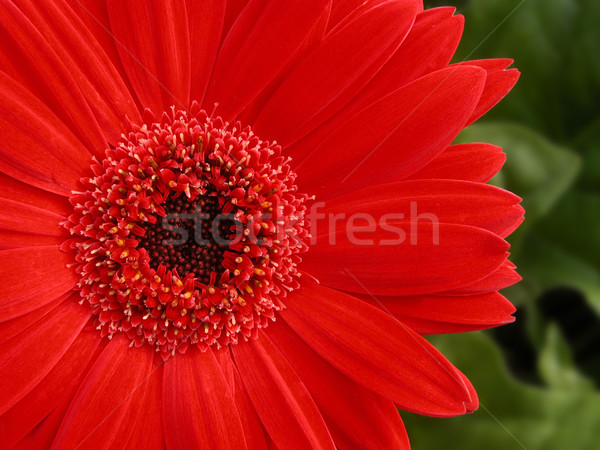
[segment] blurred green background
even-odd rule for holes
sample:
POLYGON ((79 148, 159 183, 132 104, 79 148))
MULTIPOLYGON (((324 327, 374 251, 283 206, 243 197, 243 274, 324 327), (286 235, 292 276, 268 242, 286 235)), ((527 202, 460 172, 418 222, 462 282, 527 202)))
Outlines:
POLYGON ((519 194, 527 211, 525 224, 511 238, 513 260, 525 280, 503 292, 518 308, 517 323, 491 331, 431 337, 431 341, 472 380, 480 396, 481 408, 472 415, 449 419, 433 419, 403 413, 414 450, 445 449, 525 449, 600 450, 600 235, 600 0, 429 0, 425 7, 454 5, 466 18, 465 33, 454 61, 495 57, 511 57, 522 74, 519 83, 503 101, 482 119, 461 134, 459 142, 489 142, 503 147, 508 157, 506 165, 492 182, 519 194))

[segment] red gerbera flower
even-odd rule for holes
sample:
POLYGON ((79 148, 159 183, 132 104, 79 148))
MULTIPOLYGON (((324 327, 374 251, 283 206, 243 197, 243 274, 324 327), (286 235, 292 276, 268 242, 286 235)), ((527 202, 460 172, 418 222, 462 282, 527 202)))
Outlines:
POLYGON ((420 0, 195 0, 150 1, 10 0, 0 2, 0 195, 1 217, 0 354, 0 430, 5 448, 408 448, 408 439, 396 408, 437 416, 461 415, 478 407, 474 387, 421 334, 469 331, 511 322, 514 307, 496 291, 517 281, 504 238, 518 226, 524 216, 516 196, 486 184, 505 160, 500 148, 485 144, 450 145, 460 130, 481 116, 511 89, 518 76, 508 60, 486 60, 449 66, 464 24, 451 7, 423 11, 420 0))

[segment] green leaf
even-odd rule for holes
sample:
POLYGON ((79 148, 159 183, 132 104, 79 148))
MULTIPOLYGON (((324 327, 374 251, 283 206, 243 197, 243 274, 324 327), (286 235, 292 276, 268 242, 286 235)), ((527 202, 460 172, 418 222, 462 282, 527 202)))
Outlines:
MULTIPOLYGON (((580 158, 570 149, 556 145, 537 133, 520 125, 508 123, 486 123, 473 125, 463 131, 456 142, 488 142, 502 147, 507 155, 507 161, 501 172, 492 182, 515 193, 523 198, 523 205, 526 211, 526 219, 519 232, 520 236, 538 220, 549 212, 558 200, 573 183, 579 170, 580 158)), ((516 236, 512 243, 517 246, 516 236)))
POLYGON ((521 284, 526 284, 534 295, 538 295, 547 290, 558 287, 573 287, 580 290, 585 296, 591 307, 600 315, 600 269, 582 259, 579 255, 575 254, 567 247, 563 247, 558 243, 536 235, 530 235, 527 239, 520 253, 518 262, 519 270, 524 280, 521 284))
POLYGON ((446 419, 426 418, 402 412, 411 440, 413 450, 459 449, 464 450, 510 450, 514 449, 541 450, 594 450, 600 440, 600 397, 586 381, 575 382, 566 389, 554 387, 540 388, 518 382, 508 372, 504 365, 500 352, 488 337, 480 332, 459 335, 439 336, 431 341, 458 367, 470 378, 479 393, 481 408, 472 415, 446 419))
POLYGON ((581 188, 598 192, 600 185, 600 117, 578 136, 574 141, 573 145, 581 154, 584 160, 583 170, 578 183, 581 188))
POLYGON ((586 383, 591 390, 594 386, 593 382, 586 380, 578 371, 574 365, 570 348, 558 328, 555 324, 551 324, 547 327, 546 334, 546 342, 540 353, 538 362, 539 372, 545 382, 549 387, 559 389, 571 389, 576 390, 581 389, 586 383))
POLYGON ((509 118, 527 125, 543 133, 558 142, 568 142, 600 115, 600 105, 596 100, 600 94, 600 29, 597 25, 600 15, 600 2, 592 0, 472 0, 464 10, 466 21, 465 32, 455 60, 489 58, 494 57, 513 58, 522 75, 517 85, 508 97, 488 115, 486 119, 509 118))

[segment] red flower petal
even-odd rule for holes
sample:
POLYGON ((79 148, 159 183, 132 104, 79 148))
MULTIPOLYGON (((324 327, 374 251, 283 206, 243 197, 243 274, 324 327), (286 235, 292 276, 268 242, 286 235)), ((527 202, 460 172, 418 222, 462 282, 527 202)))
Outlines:
POLYGON ((0 414, 3 414, 29 393, 53 368, 69 348, 91 315, 89 308, 83 307, 72 301, 65 301, 33 326, 4 344, 0 349, 0 396, 3 400, 0 406, 0 414))
POLYGON ((483 143, 471 143, 467 144, 451 145, 427 165, 417 172, 411 175, 408 179, 449 179, 464 180, 484 183, 488 181, 500 170, 506 159, 506 157, 501 148, 494 145, 483 143))
MULTIPOLYGON (((352 16, 352 13, 358 10, 365 3, 365 0, 333 0, 332 5, 332 11, 328 26, 328 32, 342 22, 352 16)), ((423 6, 421 1, 416 6, 418 14, 423 11, 423 6)), ((371 0, 370 4, 381 3, 388 0, 371 0)))
POLYGON ((521 276, 515 270, 516 266, 511 262, 507 260, 495 271, 488 276, 473 283, 454 290, 449 293, 459 295, 472 295, 497 291, 501 290, 514 284, 521 280, 521 276))
POLYGON ((106 0, 66 0, 74 11, 80 18, 93 35, 95 39, 100 45, 111 61, 114 67, 119 71, 121 78, 129 88, 129 92, 133 92, 119 56, 117 49, 118 44, 115 42, 108 14, 108 6, 106 0))
POLYGON ((374 298, 363 294, 359 298, 389 313, 416 332, 422 335, 427 334, 443 334, 473 331, 497 326, 513 322, 515 319, 512 315, 516 309, 505 297, 496 292, 469 296, 421 296, 389 297, 381 296, 374 298))
POLYGON ((0 172, 0 209, 7 213, 0 218, 0 250, 32 246, 39 246, 60 245, 67 235, 58 224, 73 210, 65 198, 20 182, 0 172))
POLYGON ((24 234, 19 232, 15 232, 3 230, 0 230, 0 250, 5 250, 29 247, 52 246, 58 246, 64 242, 64 238, 55 237, 30 234, 24 234))
POLYGON ((0 209, 3 213, 0 217, 0 229, 9 231, 67 238, 68 234, 65 229, 58 224, 66 218, 64 217, 43 209, 28 205, 19 201, 10 200, 5 198, 0 198, 0 209))
MULTIPOLYGON (((142 407, 146 404, 145 396, 153 392, 148 392, 149 379, 161 374, 152 364, 154 353, 148 346, 132 350, 128 349, 129 339, 124 335, 117 335, 109 343, 91 369, 74 398, 65 416, 54 442, 53 448, 108 448, 118 435, 131 430, 130 420, 143 412, 142 407)), ((151 441, 149 436, 146 442, 138 443, 139 447, 146 447, 151 441)))
POLYGON ((0 427, 3 437, 3 446, 9 449, 25 436, 50 413, 65 398, 71 398, 80 383, 86 368, 100 342, 101 338, 94 330, 80 333, 64 355, 40 383, 8 411, 0 417, 0 427))
POLYGON ((66 198, 35 187, 12 178, 0 172, 0 197, 13 200, 16 199, 20 202, 66 217, 72 213, 73 209, 66 198))
POLYGON ((332 3, 332 7, 329 21, 328 26, 328 31, 333 28, 349 15, 353 11, 364 4, 366 2, 363 0, 334 0, 332 3))
POLYGON ((414 80, 445 67, 451 59, 458 45, 463 30, 464 22, 463 16, 453 16, 455 8, 448 7, 428 10, 418 15, 412 28, 398 49, 390 59, 357 96, 348 107, 355 113, 360 111, 369 105, 414 80), (413 63, 418 60, 418 64, 413 63))
POLYGON ((226 10, 224 23, 223 30, 223 37, 226 37, 230 30, 233 25, 245 7, 248 5, 249 1, 247 0, 226 0, 226 10))
MULTIPOLYGON (((478 183, 448 180, 415 180, 378 185, 349 193, 332 199, 324 203, 324 211, 328 216, 345 213, 347 218, 357 214, 368 214, 377 221, 389 214, 402 214, 403 220, 407 221, 419 214, 433 214, 440 223, 460 224, 473 226, 491 231, 502 237, 509 235, 523 220, 524 210, 518 203, 522 200, 515 195, 497 187, 478 183)), ((312 228, 318 230, 323 223, 311 219, 312 228)))
POLYGON ((258 135, 267 139, 275 139, 283 145, 289 145, 314 129, 330 117, 352 98, 383 65, 398 47, 410 29, 417 11, 417 0, 410 0, 402 2, 389 1, 373 6, 369 2, 353 13, 353 18, 330 34, 317 49, 301 62, 270 99, 255 123, 254 130, 258 135), (364 45, 365 36, 369 36, 370 45, 364 45))
MULTIPOLYGON (((113 444, 123 449, 132 450, 137 450, 141 448, 148 450, 164 450, 165 444, 162 415, 162 369, 157 369, 144 383, 146 386, 145 394, 139 399, 141 403, 137 410, 137 415, 126 416, 125 426, 121 426, 113 440, 113 444), (127 425, 135 422, 135 428, 127 425)), ((98 447, 93 447, 94 441, 88 443, 94 449, 98 447)))
POLYGON ((504 70, 514 62, 510 59, 487 59, 481 60, 466 61, 455 65, 467 65, 480 67, 487 71, 486 83, 480 100, 467 124, 468 125, 474 122, 486 113, 504 97, 512 88, 516 83, 521 73, 516 69, 504 70))
POLYGON ((238 370, 233 361, 231 353, 227 347, 215 353, 224 374, 229 384, 233 391, 235 401, 246 439, 246 445, 249 450, 262 450, 267 448, 265 432, 258 416, 247 393, 238 370))
MULTIPOLYGON (((57 115, 78 137, 89 148, 98 153, 106 148, 106 141, 99 125, 95 118, 70 69, 40 32, 34 26, 28 17, 11 2, 0 2, 0 68, 29 91, 20 101, 31 108, 41 99, 53 113, 57 115), (28 101, 33 95, 37 97, 36 101, 28 101)), ((3 97, 16 94, 14 89, 1 86, 3 97)), ((12 146, 21 149, 29 147, 9 141, 12 146)), ((45 114, 39 114, 35 119, 48 120, 45 114)), ((52 134, 46 134, 44 139, 51 139, 52 134)), ((7 77, 3 73, 0 78, 7 77)))
POLYGON ((455 9, 449 7, 428 10, 418 15, 412 28, 398 49, 390 59, 349 104, 322 126, 292 146, 288 151, 295 159, 298 164, 330 134, 351 117, 370 105, 405 85, 427 74, 444 68, 451 58, 458 44, 463 28, 464 21, 462 16, 453 16, 455 9), (413 63, 419 61, 418 65, 413 63))
POLYGON ((321 411, 338 448, 368 448, 377 449, 392 448, 397 449, 410 448, 406 431, 397 410, 392 402, 377 395, 353 381, 334 368, 317 354, 305 343, 282 320, 266 328, 265 332, 275 345, 297 372, 321 411))
POLYGON ((39 308, 71 290, 78 280, 73 272, 65 266, 71 262, 71 256, 63 253, 55 245, 46 247, 31 247, 20 249, 0 250, 0 271, 3 275, 3 279, 0 285, 0 321, 8 320, 39 308))
POLYGON ((65 301, 73 301, 74 299, 71 293, 69 293, 44 305, 39 308, 10 320, 0 322, 0 345, 10 340, 15 336, 26 330, 40 320, 65 301))
POLYGON ((468 388, 456 374, 455 369, 431 344, 388 314, 362 301, 341 292, 314 284, 305 283, 301 289, 293 293, 286 299, 287 309, 280 314, 304 341, 331 364, 350 378, 379 394, 391 399, 403 409, 432 416, 450 416, 469 412, 468 406, 472 401, 468 388))
POLYGON ((327 286, 348 291, 378 295, 412 295, 436 293, 458 288, 472 283, 492 273, 506 260, 508 245, 504 240, 489 231, 468 226, 441 223, 437 225, 428 220, 416 222, 388 220, 385 228, 377 224, 366 233, 343 230, 317 236, 316 243, 303 257, 302 269, 314 276, 327 286))
POLYGON ((293 369, 273 344, 263 333, 259 332, 259 338, 231 347, 235 363, 238 368, 246 390, 265 428, 278 447, 285 448, 313 448, 317 449, 334 448, 330 435, 320 414, 309 393, 293 369))
MULTIPOLYGON (((118 72, 102 48, 82 21, 64 0, 18 0, 14 2, 36 27, 48 42, 58 56, 68 67, 70 73, 76 81, 108 141, 115 144, 126 124, 125 116, 136 122, 140 120, 140 114, 130 93, 118 72)), ((98 156, 104 156, 104 148, 99 148, 98 156)))
POLYGON ((73 135, 69 129, 44 105, 28 91, 0 71, 0 128, 3 134, 3 138, 0 144, 0 171, 16 179, 48 191, 68 196, 91 162, 91 155, 73 135))
POLYGON ((177 355, 165 363, 163 383, 163 415, 166 445, 170 448, 247 448, 242 426, 230 385, 227 381, 210 347, 205 353, 190 348, 185 355, 177 355))
POLYGON ((464 18, 460 15, 453 15, 456 9, 452 7, 444 7, 427 10, 417 15, 414 25, 398 50, 365 89, 371 91, 371 101, 367 104, 386 94, 382 89, 387 88, 390 93, 392 85, 396 88, 434 71, 441 69, 449 63, 458 46, 464 26, 464 18), (374 95, 373 91, 377 91, 378 86, 379 95, 374 95))
POLYGON ((107 4, 111 27, 117 42, 117 48, 125 70, 141 104, 150 109, 156 114, 160 114, 172 105, 185 108, 189 106, 191 79, 190 39, 187 12, 184 0, 173 0, 166 2, 159 0, 133 1, 109 0, 107 4))
MULTIPOLYGON (((200 0, 192 1, 186 0, 188 23, 190 36, 191 66, 191 85, 190 98, 201 104, 203 100, 214 65, 221 41, 226 10, 227 0, 200 0)), ((210 106, 206 108, 210 110, 210 106)))
POLYGON ((320 143, 297 168, 298 180, 301 187, 323 199, 364 186, 388 182, 404 178, 420 169, 447 147, 463 127, 479 100, 485 79, 485 71, 479 68, 455 67, 438 71, 417 80, 399 89, 371 105, 347 120, 320 143))
POLYGON ((54 440, 54 439, 70 403, 71 398, 66 398, 39 424, 18 443, 12 450, 50 449, 54 440))
POLYGON ((234 118, 266 88, 281 80, 291 69, 296 61, 314 47, 321 39, 324 32, 323 26, 319 26, 328 17, 330 0, 289 0, 285 2, 265 2, 261 0, 250 1, 226 37, 220 50, 205 103, 206 108, 210 110, 212 104, 218 104, 217 114, 227 120, 234 118))

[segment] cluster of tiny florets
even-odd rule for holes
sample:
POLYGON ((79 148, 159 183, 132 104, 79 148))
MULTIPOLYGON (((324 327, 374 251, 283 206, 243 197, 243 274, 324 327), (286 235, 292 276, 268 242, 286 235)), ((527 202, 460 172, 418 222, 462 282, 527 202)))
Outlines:
POLYGON ((284 305, 281 301, 287 292, 297 287, 299 254, 305 251, 308 227, 305 222, 306 196, 297 193, 294 174, 278 145, 262 141, 249 130, 225 123, 219 118, 211 118, 195 103, 189 112, 173 111, 158 120, 152 117, 142 126, 130 124, 130 132, 115 146, 107 150, 105 159, 92 165, 93 176, 81 179, 84 189, 73 193, 70 199, 75 211, 64 224, 73 236, 62 248, 74 253, 82 301, 92 306, 101 334, 109 337, 124 331, 135 346, 151 344, 166 357, 176 351, 183 352, 192 344, 204 349, 211 345, 222 346, 255 336, 258 328, 265 326, 284 305), (190 242, 195 231, 187 218, 200 212, 206 220, 195 236, 205 238, 212 228, 218 230, 220 237, 190 242), (216 228, 210 225, 218 215, 226 217, 216 228))

